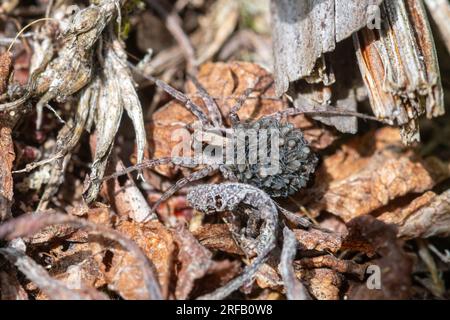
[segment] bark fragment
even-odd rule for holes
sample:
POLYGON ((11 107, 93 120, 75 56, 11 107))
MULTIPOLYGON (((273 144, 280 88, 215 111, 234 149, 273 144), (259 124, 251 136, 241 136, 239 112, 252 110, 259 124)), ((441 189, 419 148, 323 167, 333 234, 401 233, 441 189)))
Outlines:
POLYGON ((378 118, 394 120, 402 129, 402 139, 405 145, 420 140, 418 118, 424 114, 429 118, 440 116, 445 113, 444 106, 443 93, 435 45, 422 1, 416 0, 386 0, 381 6, 382 19, 381 30, 366 28, 354 35, 354 41, 357 51, 357 55, 362 75, 367 87, 372 108, 378 118))
POLYGON ((427 238, 435 236, 446 237, 450 236, 450 189, 439 195, 430 191, 422 195, 404 207, 398 208, 396 210, 383 213, 377 218, 387 223, 393 223, 397 225, 399 230, 398 236, 406 239, 421 238, 427 238))
MULTIPOLYGON (((311 76, 317 65, 317 61, 327 52, 333 51, 337 43, 348 37, 354 32, 365 26, 370 20, 371 6, 380 4, 383 0, 350 0, 306 0, 271 0, 271 7, 273 22, 272 35, 274 43, 276 91, 279 96, 288 90, 290 83, 311 76)), ((312 82, 322 82, 325 78, 320 75, 312 78, 312 82)))
POLYGON ((316 178, 316 185, 307 191, 311 201, 308 205, 309 209, 317 215, 322 209, 330 212, 348 221, 357 216, 367 214, 388 204, 393 200, 411 193, 420 193, 430 190, 438 183, 446 179, 450 174, 449 165, 434 157, 422 158, 411 149, 403 147, 399 138, 398 130, 391 128, 384 128, 354 139, 349 143, 343 146, 332 155, 324 159, 323 165, 318 171, 316 178))

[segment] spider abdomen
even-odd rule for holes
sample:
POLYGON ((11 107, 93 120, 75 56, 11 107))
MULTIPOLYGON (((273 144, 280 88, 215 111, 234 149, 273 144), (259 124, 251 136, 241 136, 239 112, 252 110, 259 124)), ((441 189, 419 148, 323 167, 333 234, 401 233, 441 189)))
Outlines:
POLYGON ((234 162, 225 164, 225 168, 233 173, 239 182, 250 184, 263 190, 272 197, 286 197, 306 186, 317 165, 318 158, 311 150, 300 129, 295 129, 291 123, 284 123, 272 118, 264 118, 252 123, 245 123, 237 125, 234 129, 233 137, 234 143, 234 162))

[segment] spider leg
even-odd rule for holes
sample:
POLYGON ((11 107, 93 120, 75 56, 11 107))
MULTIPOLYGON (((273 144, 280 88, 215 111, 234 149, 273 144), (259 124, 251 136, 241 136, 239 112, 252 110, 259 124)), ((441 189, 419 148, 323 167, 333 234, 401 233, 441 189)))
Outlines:
POLYGON ((152 207, 150 214, 155 213, 156 209, 161 203, 169 198, 179 190, 189 183, 202 179, 206 177, 211 174, 217 170, 217 168, 213 166, 207 166, 199 170, 186 177, 179 180, 166 191, 158 200, 152 207))
POLYGON ((202 125, 206 127, 210 126, 210 122, 206 114, 202 111, 200 107, 191 100, 188 96, 174 88, 168 84, 163 81, 156 78, 152 76, 143 74, 136 66, 128 62, 131 69, 138 73, 143 77, 148 80, 152 81, 155 85, 180 102, 191 112, 198 118, 202 125))
POLYGON ((189 168, 193 168, 199 164, 192 158, 188 158, 178 157, 174 158, 170 157, 160 158, 156 159, 146 160, 141 163, 129 167, 123 170, 102 178, 100 181, 101 182, 111 179, 116 178, 123 175, 128 174, 134 171, 141 170, 145 168, 149 168, 162 165, 169 164, 173 164, 189 168))
POLYGON ((229 118, 232 125, 233 126, 237 125, 240 121, 239 117, 237 113, 242 107, 250 95, 254 90, 254 87, 245 90, 243 94, 238 98, 237 102, 232 108, 229 114, 229 118))
POLYGON ((222 116, 222 114, 221 114, 218 106, 214 99, 208 94, 206 90, 198 80, 195 76, 188 75, 188 78, 192 81, 205 104, 208 110, 209 115, 212 122, 215 127, 223 127, 222 116))
POLYGON ((332 117, 337 116, 344 116, 346 117, 351 116, 359 118, 366 120, 370 120, 392 125, 392 122, 388 120, 382 119, 362 113, 339 109, 337 108, 323 109, 323 107, 319 107, 319 110, 302 110, 294 108, 290 108, 262 117, 266 118, 289 116, 293 116, 297 115, 302 114, 317 116, 328 116, 332 117))
POLYGON ((262 79, 259 76, 256 80, 255 84, 251 87, 246 89, 243 94, 239 97, 236 103, 232 108, 229 114, 229 118, 232 125, 234 126, 238 124, 240 120, 238 115, 237 112, 241 109, 245 102, 250 96, 252 92, 256 91, 265 92, 273 83, 273 81, 268 82, 264 87, 256 89, 262 79))

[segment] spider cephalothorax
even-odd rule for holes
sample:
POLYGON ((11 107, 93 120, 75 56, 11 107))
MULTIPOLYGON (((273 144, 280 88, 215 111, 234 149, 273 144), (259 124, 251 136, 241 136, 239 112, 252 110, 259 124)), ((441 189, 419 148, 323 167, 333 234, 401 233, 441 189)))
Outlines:
POLYGON ((223 165, 224 169, 231 171, 238 181, 244 183, 252 185, 264 191, 273 197, 286 197, 296 192, 307 185, 311 175, 315 170, 318 160, 317 156, 311 150, 308 143, 304 138, 301 130, 296 128, 291 123, 284 123, 275 118, 264 118, 251 123, 240 123, 233 129, 233 140, 242 140, 242 146, 246 146, 243 159, 237 159, 239 143, 234 143, 234 163, 223 165), (250 140, 245 138, 245 135, 239 136, 240 132, 252 132, 256 134, 258 142, 264 138, 266 148, 260 148, 260 144, 256 145, 252 144, 250 140), (273 146, 274 142, 277 146, 273 146), (259 154, 262 150, 263 154, 259 154), (258 161, 251 161, 254 159, 258 161))

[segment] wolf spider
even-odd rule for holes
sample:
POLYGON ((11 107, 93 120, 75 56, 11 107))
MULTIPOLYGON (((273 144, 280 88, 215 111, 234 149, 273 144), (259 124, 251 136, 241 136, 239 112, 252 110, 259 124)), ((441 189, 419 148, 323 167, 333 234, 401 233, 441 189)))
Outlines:
MULTIPOLYGON (((202 179, 219 171, 225 180, 232 182, 238 182, 252 185, 264 191, 272 197, 286 197, 305 187, 310 177, 314 173, 318 160, 317 156, 311 150, 300 129, 294 128, 292 124, 280 121, 282 117, 303 114, 326 116, 353 116, 368 120, 382 121, 374 117, 356 112, 346 111, 336 109, 326 110, 301 111, 291 108, 263 117, 253 122, 242 122, 237 113, 262 79, 258 79, 253 87, 249 88, 237 99, 237 103, 233 106, 228 116, 232 128, 226 128, 223 123, 222 115, 215 101, 195 77, 189 76, 196 88, 206 107, 207 114, 186 95, 160 80, 150 76, 142 75, 181 103, 196 116, 203 128, 214 130, 218 132, 226 132, 231 130, 231 137, 236 138, 236 129, 275 129, 279 134, 279 161, 280 167, 276 173, 268 175, 265 169, 266 163, 251 163, 248 158, 252 156, 252 151, 246 139, 245 144, 245 156, 244 163, 218 164, 207 164, 202 168, 179 180, 167 190, 153 206, 151 213, 164 201, 188 184, 202 179)), ((169 164, 190 168, 194 168, 200 164, 195 158, 187 157, 165 157, 161 158, 148 160, 101 179, 103 181, 138 170, 146 168, 169 164)), ((136 69, 132 64, 131 69, 136 69)), ((269 86, 274 82, 270 81, 269 86)))

